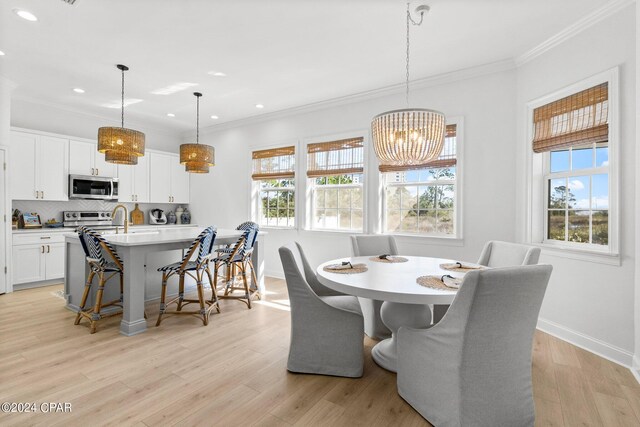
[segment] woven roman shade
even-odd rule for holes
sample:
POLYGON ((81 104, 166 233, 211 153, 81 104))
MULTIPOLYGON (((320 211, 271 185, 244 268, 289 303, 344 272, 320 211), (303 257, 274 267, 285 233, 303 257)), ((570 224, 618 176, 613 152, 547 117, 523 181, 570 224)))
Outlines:
POLYGON ((581 146, 596 143, 608 142, 608 83, 604 83, 537 108, 533 111, 534 135, 532 146, 534 152, 538 153, 575 146, 581 146))
POLYGON ((457 162, 456 155, 456 138, 457 126, 453 124, 446 126, 445 131, 444 145, 440 156, 436 159, 425 163, 412 165, 379 165, 380 172, 397 172, 428 168, 443 168, 455 166, 457 162))
POLYGON ((277 179, 293 179, 295 176, 295 146, 289 146, 263 150, 253 151, 252 156, 253 164, 252 180, 277 179))
POLYGON ((308 159, 307 176, 310 178, 338 175, 363 173, 364 169, 364 160, 363 137, 344 139, 317 143, 307 144, 308 159))

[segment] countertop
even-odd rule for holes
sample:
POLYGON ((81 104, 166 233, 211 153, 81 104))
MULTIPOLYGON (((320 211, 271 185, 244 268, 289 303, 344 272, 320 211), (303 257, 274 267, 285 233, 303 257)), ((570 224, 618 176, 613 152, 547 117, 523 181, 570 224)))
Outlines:
MULTIPOLYGON (((43 227, 44 228, 28 229, 16 229, 12 230, 12 234, 46 233, 70 233, 75 232, 76 227, 49 228, 43 227)), ((200 227, 196 224, 174 224, 170 225, 166 224, 161 225, 147 224, 141 225, 130 225, 129 229, 135 230, 150 229, 176 229, 192 227, 200 227)), ((117 225, 118 228, 122 229, 124 225, 117 225)), ((115 229, 115 225, 111 227, 115 229)))

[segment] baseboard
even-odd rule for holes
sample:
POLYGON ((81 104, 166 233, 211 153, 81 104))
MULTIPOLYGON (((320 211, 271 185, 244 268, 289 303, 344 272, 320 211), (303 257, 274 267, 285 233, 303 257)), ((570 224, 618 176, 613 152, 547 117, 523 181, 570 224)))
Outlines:
POLYGON ((634 376, 638 382, 639 384, 640 382, 640 356, 636 354, 633 358, 633 364, 631 368, 631 371, 634 376))
MULTIPOLYGON (((554 322, 539 318, 538 320, 537 329, 558 338, 613 362, 623 366, 633 371, 632 365, 634 357, 633 354, 625 350, 584 334, 565 327, 554 322)), ((638 378, 638 373, 634 371, 634 375, 638 378)), ((640 365, 635 365, 637 370, 640 365)))
POLYGON ((265 270, 265 274, 264 272, 265 277, 269 277, 279 279, 285 279, 284 275, 282 271, 278 271, 274 270, 273 271, 267 270, 265 270))

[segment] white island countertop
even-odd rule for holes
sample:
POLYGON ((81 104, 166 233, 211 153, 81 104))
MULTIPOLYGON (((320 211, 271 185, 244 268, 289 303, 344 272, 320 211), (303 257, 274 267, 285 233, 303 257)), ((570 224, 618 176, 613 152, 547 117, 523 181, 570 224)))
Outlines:
MULTIPOLYGON (((200 233, 205 228, 199 227, 191 227, 187 228, 175 228, 169 229, 163 228, 158 230, 140 231, 134 233, 122 234, 108 234, 102 235, 106 240, 113 245, 118 246, 139 246, 163 244, 174 243, 179 243, 187 241, 193 241, 200 233)), ((221 238, 229 239, 230 238, 237 238, 241 236, 244 231, 228 229, 218 229, 216 239, 221 238)), ((64 235, 70 239, 77 239, 78 237, 76 233, 64 235)), ((266 234, 265 232, 259 232, 260 236, 266 234)))

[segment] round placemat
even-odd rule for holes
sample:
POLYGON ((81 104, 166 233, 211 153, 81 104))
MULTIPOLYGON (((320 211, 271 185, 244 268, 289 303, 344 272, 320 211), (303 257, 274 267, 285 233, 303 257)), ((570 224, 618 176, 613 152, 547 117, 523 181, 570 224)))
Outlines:
POLYGON ((382 259, 377 256, 373 257, 370 257, 369 260, 374 262, 387 263, 401 263, 408 262, 408 259, 403 257, 397 256, 390 256, 390 257, 386 259, 382 259))
POLYGON ((327 272, 339 274, 354 274, 366 272, 368 269, 366 265, 367 264, 353 264, 352 266, 353 268, 338 269, 334 269, 328 268, 331 266, 326 266, 322 269, 327 272))
POLYGON ((438 265, 440 268, 448 271, 464 273, 476 270, 481 270, 486 269, 486 267, 478 265, 477 267, 473 268, 463 267, 459 267, 457 263, 446 263, 438 265))
POLYGON ((421 276, 416 279, 417 283, 422 286, 440 290, 453 291, 457 291, 458 289, 447 286, 441 281, 440 277, 436 276, 421 276))

